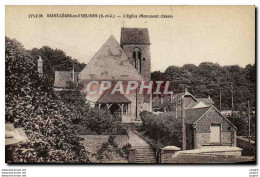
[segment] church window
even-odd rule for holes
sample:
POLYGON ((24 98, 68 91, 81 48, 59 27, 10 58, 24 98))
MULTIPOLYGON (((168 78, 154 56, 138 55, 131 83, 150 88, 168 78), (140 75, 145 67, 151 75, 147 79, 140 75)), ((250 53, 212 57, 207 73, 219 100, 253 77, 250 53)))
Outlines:
POLYGON ((136 48, 135 48, 133 52, 134 65, 138 72, 141 73, 141 53, 140 49, 136 48))
POLYGON ((136 52, 134 50, 133 55, 134 60, 136 57, 136 52))

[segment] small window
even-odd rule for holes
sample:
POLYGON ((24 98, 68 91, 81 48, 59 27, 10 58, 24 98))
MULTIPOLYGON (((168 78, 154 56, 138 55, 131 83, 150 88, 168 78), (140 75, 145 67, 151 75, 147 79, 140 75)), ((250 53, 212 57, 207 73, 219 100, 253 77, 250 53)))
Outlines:
POLYGON ((134 60, 136 57, 136 52, 134 50, 133 55, 134 60))
POLYGON ((142 52, 138 51, 138 59, 141 59, 141 53, 142 52))

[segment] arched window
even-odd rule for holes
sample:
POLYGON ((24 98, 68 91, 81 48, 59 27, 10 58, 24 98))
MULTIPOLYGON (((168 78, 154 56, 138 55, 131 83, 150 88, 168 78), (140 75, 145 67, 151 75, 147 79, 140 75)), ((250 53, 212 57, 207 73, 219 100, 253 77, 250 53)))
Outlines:
POLYGON ((140 49, 136 48, 135 48, 133 52, 134 65, 138 72, 141 73, 141 53, 140 49))
POLYGON ((141 53, 142 52, 138 51, 138 59, 139 65, 138 72, 141 73, 141 53))

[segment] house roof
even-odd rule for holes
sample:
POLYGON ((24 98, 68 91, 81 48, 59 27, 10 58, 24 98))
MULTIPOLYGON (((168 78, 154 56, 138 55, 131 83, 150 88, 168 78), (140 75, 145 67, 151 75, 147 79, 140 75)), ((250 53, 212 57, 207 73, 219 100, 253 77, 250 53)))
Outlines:
MULTIPOLYGON (((67 87, 67 82, 70 81, 72 82, 73 80, 73 71, 55 71, 55 74, 54 87, 59 88, 63 88, 67 87)), ((77 81, 77 78, 79 74, 79 72, 74 72, 74 81, 77 81)))
POLYGON ((208 105, 213 105, 214 103, 214 101, 210 98, 197 98, 198 101, 201 101, 208 105))
POLYGON ((122 45, 131 44, 150 44, 150 40, 148 30, 147 28, 121 28, 121 38, 120 43, 122 47, 122 45))
POLYGON ((184 97, 185 92, 181 92, 183 93, 178 93, 173 95, 172 102, 174 103, 181 99, 182 97, 183 95, 184 97))
POLYGON ((97 103, 131 103, 131 101, 127 98, 126 97, 126 96, 122 94, 118 91, 117 91, 113 94, 111 93, 114 87, 113 85, 109 90, 106 91, 101 95, 97 101, 97 103))
POLYGON ((188 109, 187 109, 185 113, 186 117, 186 123, 189 124, 193 124, 199 119, 203 116, 203 114, 207 112, 210 108, 211 110, 211 107, 204 107, 204 108, 188 109))
MULTIPOLYGON (((194 124, 204 113, 208 111, 211 107, 205 107, 203 108, 187 109, 185 109, 186 123, 189 124, 194 124)), ((175 116, 174 117, 177 115, 178 120, 179 119, 182 119, 182 114, 180 109, 179 111, 178 109, 177 114, 176 114, 176 111, 172 111, 168 114, 175 116)))
POLYGON ((187 109, 191 109, 198 108, 207 107, 210 105, 206 105, 204 102, 200 101, 199 102, 195 102, 190 104, 190 105, 187 106, 187 109))
POLYGON ((130 80, 141 81, 143 80, 141 75, 139 74, 135 68, 130 62, 127 56, 122 49, 117 41, 114 36, 110 36, 109 38, 103 45, 96 54, 80 73, 79 76, 80 81, 99 80, 130 80))

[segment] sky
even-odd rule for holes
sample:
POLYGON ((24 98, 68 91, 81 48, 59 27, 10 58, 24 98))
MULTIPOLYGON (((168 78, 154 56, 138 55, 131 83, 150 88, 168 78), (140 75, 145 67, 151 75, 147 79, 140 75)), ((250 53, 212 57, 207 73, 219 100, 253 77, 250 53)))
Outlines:
POLYGON ((16 39, 23 44, 26 49, 39 48, 46 46, 63 50, 69 56, 87 64, 108 38, 113 34, 120 44, 120 37, 121 27, 129 27, 148 28, 151 42, 151 64, 152 71, 158 70, 163 71, 170 65, 182 66, 185 64, 193 64, 198 65, 202 62, 210 62, 217 63, 221 65, 238 65, 244 67, 248 64, 255 64, 255 6, 6 6, 6 24, 5 33, 7 37, 16 39), (47 14, 63 14, 112 14, 116 18, 55 18, 47 17, 47 14), (140 14, 151 15, 172 15, 173 18, 123 18, 123 14, 136 15, 139 17, 140 14), (29 18, 29 14, 42 14, 43 18, 29 18))

